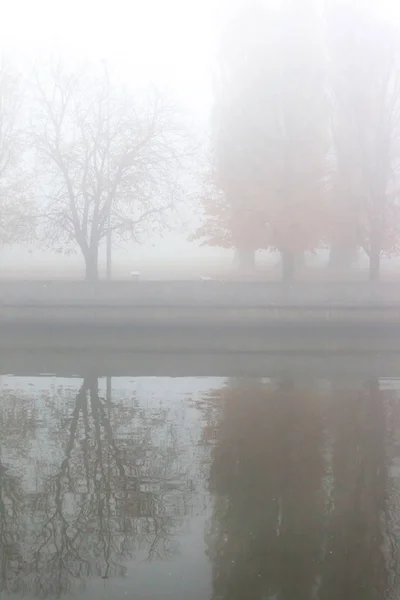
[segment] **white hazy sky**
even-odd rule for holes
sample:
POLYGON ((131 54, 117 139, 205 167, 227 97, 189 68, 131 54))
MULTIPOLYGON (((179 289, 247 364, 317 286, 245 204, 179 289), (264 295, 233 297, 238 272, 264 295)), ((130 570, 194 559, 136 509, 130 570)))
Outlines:
POLYGON ((213 0, 12 0, 5 5, 0 24, 0 44, 5 48, 29 54, 63 51, 83 59, 107 59, 110 70, 128 81, 150 80, 171 90, 191 108, 201 113, 208 110, 210 100, 209 77, 209 64, 211 58, 214 34, 213 19, 213 0))
MULTIPOLYGON (((63 51, 81 59, 106 59, 112 72, 128 82, 149 80, 167 89, 202 122, 206 121, 212 101, 210 81, 210 68, 216 36, 215 25, 216 7, 224 0, 8 0, 2 10, 0 25, 0 48, 24 53, 30 58, 36 54, 63 51)), ((380 0, 378 11, 391 21, 400 21, 400 0, 380 0)), ((363 0, 362 4, 366 11, 371 4, 377 5, 377 0, 363 0)), ((358 2, 362 0, 348 0, 358 2)))
MULTIPOLYGON (((112 72, 129 82, 149 80, 168 89, 186 106, 202 119, 207 117, 211 103, 210 68, 216 36, 215 27, 216 7, 222 0, 9 0, 2 9, 0 24, 0 49, 21 52, 30 58, 36 54, 63 51, 81 59, 106 59, 112 72)), ((400 21, 400 0, 381 0, 378 11, 391 21, 400 21)), ((367 11, 372 0, 363 0, 367 11)))

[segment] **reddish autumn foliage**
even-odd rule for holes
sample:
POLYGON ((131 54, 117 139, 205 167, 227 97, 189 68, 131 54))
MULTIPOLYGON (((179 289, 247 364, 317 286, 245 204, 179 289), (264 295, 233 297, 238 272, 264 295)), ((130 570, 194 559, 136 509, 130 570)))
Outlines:
POLYGON ((318 53, 318 40, 310 35, 310 17, 313 21, 311 5, 306 17, 301 17, 295 0, 289 0, 283 14, 259 2, 242 3, 231 23, 232 31, 228 31, 221 50, 219 79, 213 121, 213 166, 215 173, 214 181, 219 192, 204 195, 203 203, 205 220, 196 237, 211 245, 256 249, 277 249, 282 252, 297 253, 316 248, 325 232, 326 208, 325 194, 326 158, 328 147, 328 124, 323 74, 318 53))
POLYGON ((254 209, 229 204, 222 193, 216 193, 211 197, 203 199, 204 220, 201 226, 191 238, 195 240, 201 240, 202 244, 212 246, 226 248, 239 248, 253 250, 261 249, 267 247, 266 243, 267 241, 265 216, 261 210, 252 210, 254 209))

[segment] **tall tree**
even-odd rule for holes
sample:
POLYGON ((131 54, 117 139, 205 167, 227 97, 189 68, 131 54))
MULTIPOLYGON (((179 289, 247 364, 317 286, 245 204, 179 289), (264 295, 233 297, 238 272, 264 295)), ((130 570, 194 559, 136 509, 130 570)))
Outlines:
POLYGON ((360 246, 370 258, 370 280, 379 280, 381 256, 398 253, 400 237, 400 208, 398 202, 400 112, 400 50, 396 34, 387 23, 378 18, 370 4, 368 8, 357 0, 351 2, 326 0, 326 13, 330 63, 329 71, 333 101, 333 127, 335 158, 334 197, 332 208, 332 242, 335 249, 345 255, 360 246))
POLYGON ((51 72, 48 79, 35 75, 35 85, 37 113, 33 129, 33 142, 42 163, 43 213, 43 233, 48 243, 62 251, 78 246, 84 258, 87 279, 97 279, 99 247, 104 239, 112 234, 121 240, 139 240, 142 235, 166 225, 166 216, 178 200, 182 192, 180 177, 183 159, 187 152, 185 131, 177 110, 155 92, 142 101, 111 83, 105 68, 100 71, 69 71, 59 63, 51 72))
POLYGON ((282 256, 284 279, 294 278, 295 256, 309 249, 314 249, 322 237, 325 214, 324 190, 327 171, 326 157, 329 145, 328 118, 324 79, 324 65, 318 33, 319 17, 313 0, 300 4, 291 0, 268 4, 254 0, 250 2, 234 2, 225 13, 226 27, 223 33, 217 74, 213 123, 215 154, 216 183, 224 194, 228 214, 237 216, 240 222, 254 226, 254 249, 261 247, 279 250, 282 256), (260 245, 258 233, 261 225, 264 230, 264 241, 260 245), (253 215, 245 220, 242 215, 253 215))

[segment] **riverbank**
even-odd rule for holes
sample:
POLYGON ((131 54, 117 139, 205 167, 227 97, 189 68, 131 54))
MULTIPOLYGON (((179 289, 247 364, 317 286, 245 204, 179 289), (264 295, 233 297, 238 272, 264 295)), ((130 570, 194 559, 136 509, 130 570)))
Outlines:
POLYGON ((174 327, 152 328, 23 325, 1 325, 0 330, 0 371, 4 373, 16 373, 21 370, 31 373, 56 373, 62 375, 80 374, 83 370, 104 374, 166 375, 171 376, 214 375, 234 376, 235 372, 243 376, 273 376, 294 370, 299 373, 315 368, 324 376, 328 373, 355 373, 354 355, 365 374, 380 374, 388 377, 397 374, 400 361, 400 332, 392 327, 289 327, 174 327))
POLYGON ((0 324, 55 326, 77 325, 94 327, 119 326, 158 328, 163 327, 213 326, 229 327, 293 325, 312 326, 400 326, 400 283, 382 283, 373 285, 366 283, 332 282, 296 283, 290 286, 274 283, 251 282, 247 283, 206 281, 190 282, 96 282, 30 281, 26 282, 3 282, 0 286, 0 324))
POLYGON ((399 378, 400 347, 379 344, 379 351, 370 344, 367 349, 349 350, 343 346, 338 350, 320 345, 312 350, 310 344, 308 349, 300 350, 245 351, 238 347, 236 351, 225 351, 212 348, 202 351, 197 349, 178 351, 177 344, 172 343, 168 349, 155 351, 148 348, 134 349, 90 345, 90 340, 79 348, 76 343, 68 347, 65 340, 58 346, 44 343, 39 340, 35 347, 32 339, 25 347, 16 340, 11 344, 0 343, 0 376, 10 374, 27 376, 51 374, 62 377, 81 376, 87 373, 93 373, 97 376, 206 377, 214 376, 233 377, 264 377, 275 378, 287 377, 306 378, 311 375, 318 378, 339 378, 343 380, 353 380, 370 379, 376 377, 399 378))

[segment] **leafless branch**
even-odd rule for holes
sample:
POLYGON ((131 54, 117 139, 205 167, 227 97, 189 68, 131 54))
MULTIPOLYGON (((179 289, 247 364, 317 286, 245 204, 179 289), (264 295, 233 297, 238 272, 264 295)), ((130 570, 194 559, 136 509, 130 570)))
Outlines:
POLYGON ((177 110, 155 93, 140 103, 131 94, 114 86, 105 72, 70 73, 59 63, 47 79, 40 78, 36 72, 34 79, 37 113, 31 133, 35 148, 42 160, 44 176, 47 182, 46 206, 42 209, 45 216, 43 231, 47 240, 57 238, 68 246, 73 239, 83 254, 87 268, 97 269, 98 245, 111 231, 116 239, 138 239, 138 227, 144 233, 145 225, 163 227, 167 226, 164 216, 183 198, 183 187, 176 183, 182 175, 184 164, 190 156, 189 140, 177 110))

